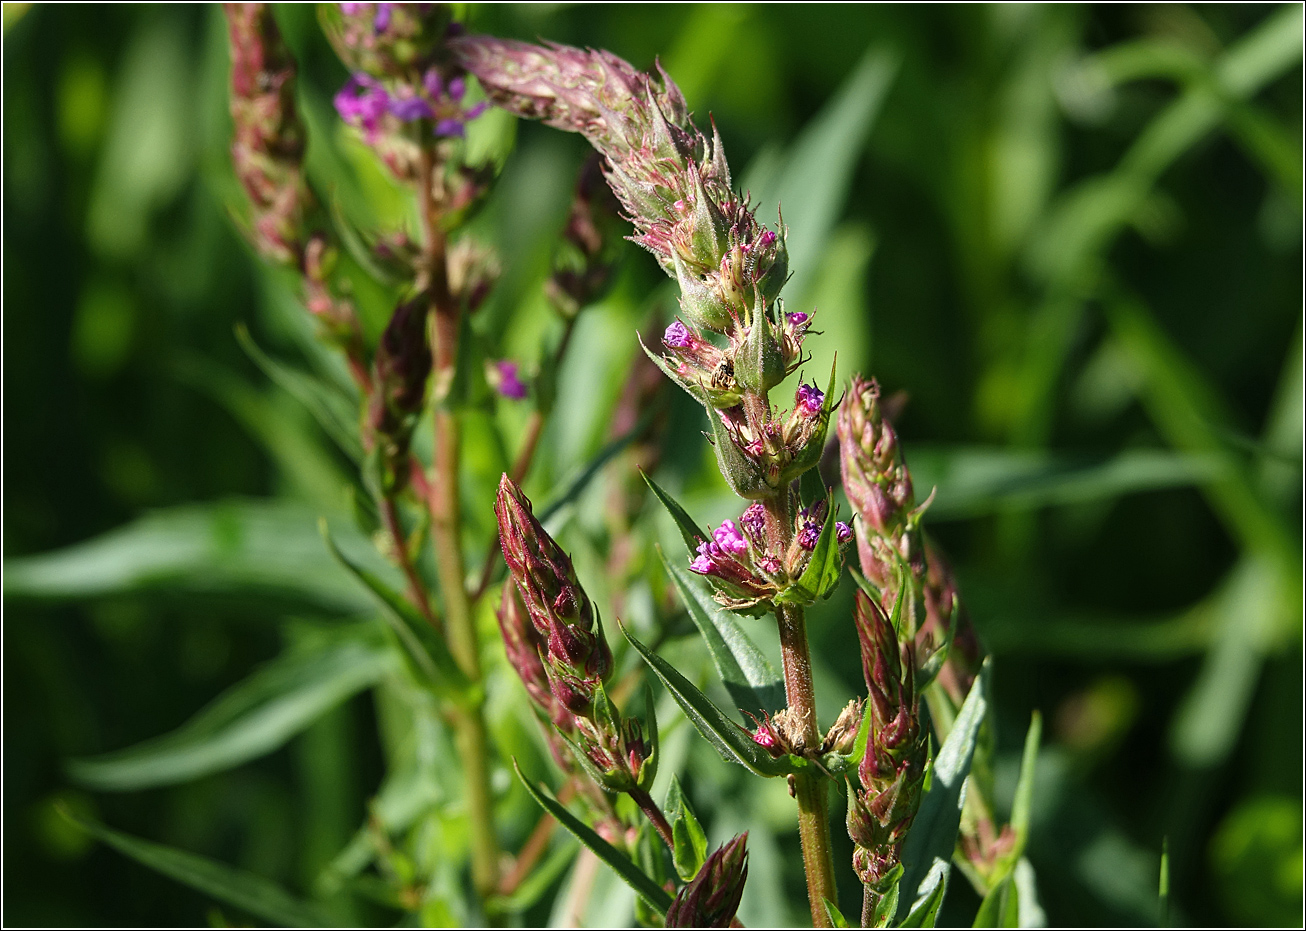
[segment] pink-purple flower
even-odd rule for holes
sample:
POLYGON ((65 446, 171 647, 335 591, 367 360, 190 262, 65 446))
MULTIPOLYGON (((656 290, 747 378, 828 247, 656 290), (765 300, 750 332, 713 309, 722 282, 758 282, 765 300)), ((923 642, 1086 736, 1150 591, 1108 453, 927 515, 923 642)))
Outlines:
POLYGON ((816 417, 821 411, 824 404, 824 394, 814 385, 800 384, 797 390, 795 398, 796 402, 796 408, 807 417, 816 417))
POLYGON ((501 396, 514 400, 524 399, 527 395, 527 388, 519 375, 519 367, 517 362, 505 359, 494 363, 491 380, 495 389, 501 396))
POLYGON ((389 108, 390 96, 380 82, 367 74, 357 73, 350 78, 334 98, 334 104, 340 116, 347 124, 362 129, 369 143, 374 142, 380 128, 380 121, 389 108))
POLYGON ((677 320, 667 327, 663 339, 664 343, 671 348, 688 348, 692 342, 692 336, 687 328, 681 321, 677 320))

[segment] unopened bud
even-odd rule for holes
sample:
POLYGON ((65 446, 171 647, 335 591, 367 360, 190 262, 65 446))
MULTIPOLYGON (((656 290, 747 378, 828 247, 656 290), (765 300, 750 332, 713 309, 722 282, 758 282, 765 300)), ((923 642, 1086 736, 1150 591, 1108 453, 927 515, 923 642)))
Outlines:
POLYGON ((678 892, 666 914, 666 927, 721 928, 730 927, 738 909, 747 877, 747 832, 738 836, 709 855, 693 880, 678 892))
POLYGON ((560 695, 555 687, 554 694, 570 708, 585 702, 586 683, 605 680, 612 669, 612 656, 589 599, 576 576, 571 560, 533 516, 530 502, 505 473, 501 480, 495 507, 503 555, 532 623, 547 643, 549 670, 568 676, 566 694, 560 695))

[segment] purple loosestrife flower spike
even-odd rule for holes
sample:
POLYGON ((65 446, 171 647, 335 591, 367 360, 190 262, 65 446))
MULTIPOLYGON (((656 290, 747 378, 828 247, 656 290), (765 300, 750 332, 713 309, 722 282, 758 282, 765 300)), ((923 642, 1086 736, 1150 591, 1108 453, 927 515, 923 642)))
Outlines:
POLYGON ((296 68, 267 5, 258 3, 224 4, 232 58, 231 111, 235 131, 231 151, 235 171, 252 205, 251 240, 262 255, 280 263, 300 265, 309 234, 304 218, 314 204, 301 171, 306 135, 295 108, 294 91, 296 68))
POLYGON ((502 476, 495 508, 503 554, 531 621, 547 646, 546 660, 555 694, 574 712, 584 711, 593 699, 594 688, 612 673, 611 651, 598 626, 593 606, 577 579, 570 559, 534 518, 530 504, 517 485, 506 475, 502 476))
POLYGON ((575 729, 573 717, 552 693, 541 655, 545 649, 544 641, 529 619, 515 584, 510 582, 503 586, 500 606, 496 613, 509 664, 514 668, 535 705, 552 724, 564 733, 573 734, 575 729))
POLYGON ((902 846, 921 801, 928 750, 926 737, 919 723, 919 705, 914 686, 914 656, 911 641, 900 643, 889 618, 876 602, 859 591, 856 596, 855 617, 868 693, 863 713, 870 716, 867 749, 856 771, 860 787, 851 800, 847 817, 848 834, 855 844, 853 866, 862 882, 877 896, 889 894, 893 869, 900 861, 902 846))
POLYGON ((710 928, 729 928, 734 919, 740 903, 747 876, 747 832, 739 835, 709 855, 695 877, 678 892, 666 914, 665 927, 710 928))

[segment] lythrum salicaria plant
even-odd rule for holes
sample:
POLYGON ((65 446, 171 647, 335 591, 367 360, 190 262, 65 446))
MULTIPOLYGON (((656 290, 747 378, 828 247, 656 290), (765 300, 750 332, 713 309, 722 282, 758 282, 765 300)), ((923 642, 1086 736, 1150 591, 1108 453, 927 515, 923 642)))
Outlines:
MULTIPOLYGON (((351 410, 324 423, 359 469, 353 517, 392 568, 387 576, 323 528, 342 569, 375 597, 379 620, 350 633, 390 683, 382 701, 393 766, 360 833, 318 882, 324 898, 353 890, 430 922, 507 922, 549 891, 571 848, 549 846, 557 823, 585 845, 564 901, 576 914, 601 860, 637 892, 636 919, 651 927, 730 927, 747 892, 747 831, 711 849, 678 775, 656 782, 662 760, 654 685, 666 691, 719 755, 763 778, 783 780, 792 796, 812 924, 843 925, 837 877, 860 882, 863 926, 933 925, 956 863, 997 917, 1011 914, 1023 827, 998 826, 988 777, 987 666, 945 560, 920 528, 924 511, 876 382, 831 372, 819 383, 793 379, 809 360, 815 309, 786 309, 781 294, 790 275, 787 227, 767 228, 733 180, 720 132, 698 127, 671 75, 640 71, 612 53, 468 34, 444 4, 353 3, 323 7, 319 20, 350 76, 333 98, 337 133, 404 195, 408 219, 388 228, 363 228, 309 181, 293 60, 266 5, 230 3, 232 162, 246 200, 236 212, 252 246, 293 280, 323 342, 343 360, 348 389, 297 379, 315 411, 351 410), (659 372, 698 402, 722 479, 739 501, 734 516, 706 529, 651 476, 646 486, 674 518, 685 551, 665 556, 665 578, 699 626, 736 707, 723 709, 616 616, 604 620, 574 560, 545 525, 617 451, 632 449, 608 503, 607 603, 625 604, 637 525, 649 522, 630 476, 655 464, 659 372), (497 328, 476 323, 501 271, 515 260, 481 241, 471 221, 492 193, 502 162, 469 143, 490 107, 584 137, 597 151, 582 167, 542 294, 556 320, 537 362, 508 356, 497 328), (618 407, 619 430, 600 461, 539 514, 523 491, 554 409, 554 381, 579 319, 610 287, 624 234, 652 255, 679 292, 676 310, 645 338, 618 407), (867 693, 825 723, 819 719, 805 611, 844 583, 859 587, 839 636, 861 655, 867 693), (493 492, 463 454, 464 431, 477 414, 514 405, 521 433, 493 492), (538 723, 557 792, 523 775, 519 789, 493 775, 531 762, 489 711, 492 700, 517 702, 538 723), (764 659, 742 668, 735 655, 762 656, 752 637, 774 623, 784 684, 771 695, 764 659), (526 790, 546 811, 524 838, 505 831, 502 815, 526 790), (817 466, 837 442, 850 513, 842 515, 817 466), (852 862, 834 862, 831 799, 845 800, 852 862), (388 297, 386 319, 370 330, 356 305, 362 280, 388 297), (432 788, 437 756, 457 774, 432 788), (497 671, 512 669, 525 689, 506 689, 497 671)), ((236 895, 234 904, 291 924, 349 918, 308 907, 236 895)), ((288 370, 250 346, 255 359, 284 381, 288 370)))

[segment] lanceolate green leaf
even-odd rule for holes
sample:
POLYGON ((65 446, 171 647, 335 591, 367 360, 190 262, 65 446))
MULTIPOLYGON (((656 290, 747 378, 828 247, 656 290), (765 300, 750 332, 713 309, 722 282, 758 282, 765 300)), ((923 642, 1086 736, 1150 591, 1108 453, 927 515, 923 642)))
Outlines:
POLYGON ((318 525, 330 552, 342 565, 371 591, 382 608, 384 618, 399 640, 419 679, 432 688, 451 697, 464 696, 469 687, 468 680, 450 653, 443 639, 408 600, 388 586, 383 580, 346 557, 336 545, 324 518, 318 525))
POLYGON ((640 642, 620 623, 623 634, 668 689, 696 728, 728 762, 736 762, 762 776, 776 776, 795 771, 795 759, 791 757, 774 758, 763 748, 752 740, 750 735, 723 712, 670 664, 640 642))
POLYGON ((831 927, 840 928, 849 928, 850 924, 840 910, 827 898, 823 898, 822 902, 831 927))
POLYGON ((748 636, 732 614, 716 603, 706 582, 693 573, 670 562, 658 548, 663 562, 692 619, 700 631, 719 674, 732 698, 741 709, 755 715, 778 711, 785 706, 783 681, 760 650, 748 636))
POLYGON ((395 655, 382 644, 354 637, 329 643, 315 650, 283 655, 232 688, 177 730, 123 751, 92 758, 69 761, 68 774, 80 783, 102 790, 123 791, 178 783, 232 768, 276 750, 335 705, 378 681, 395 666, 395 655))
POLYGON ((241 324, 236 327, 236 337, 246 352, 271 380, 301 403, 338 446, 356 463, 363 459, 363 451, 358 436, 356 403, 347 398, 334 386, 268 355, 254 341, 245 325, 241 324))
POLYGON ((141 839, 109 828, 98 823, 77 818, 62 808, 63 815, 83 830, 134 860, 205 894, 274 924, 289 927, 319 927, 332 925, 330 918, 312 906, 296 899, 274 882, 196 854, 141 839))
MULTIPOLYGON (((315 527, 317 512, 290 502, 250 499, 236 499, 155 511, 93 539, 66 548, 4 563, 4 597, 76 599, 152 590, 216 593, 273 593, 332 610, 352 613, 370 608, 370 601, 354 580, 345 575, 325 551, 315 527)), ((353 530, 341 537, 341 548, 359 564, 374 566, 379 573, 387 568, 366 539, 353 530)))
POLYGON ((642 473, 651 490, 675 521, 691 557, 696 554, 696 548, 702 542, 709 539, 708 535, 693 519, 677 501, 648 475, 642 473))
POLYGON ((992 887, 981 903, 973 923, 974 928, 1011 928, 1020 927, 1020 918, 1019 891, 1012 876, 1009 875, 992 887))
MULTIPOLYGON (((936 859, 919 888, 919 895, 906 915, 899 923, 897 927, 912 928, 931 928, 936 925, 938 913, 946 893, 950 866, 948 862, 936 859)), ((899 909, 903 909, 903 900, 899 899, 899 909)), ((902 887, 900 883, 899 894, 902 887)))
POLYGON ((688 882, 696 876, 705 861, 707 853, 706 834, 684 796, 677 778, 673 775, 664 810, 672 829, 674 848, 672 852, 675 869, 683 881, 688 882))
POLYGON ((658 912, 664 915, 671 902, 671 897, 629 859, 618 851, 575 816, 546 790, 535 785, 525 777, 514 758, 513 766, 523 784, 540 805, 554 817, 583 844, 611 868, 658 912))
POLYGON ((936 894, 940 901, 945 890, 960 822, 963 783, 969 773, 979 728, 987 712, 986 692, 990 666, 986 660, 961 709, 947 738, 933 760, 930 784, 903 848, 904 873, 898 912, 902 921, 921 911, 936 894))

